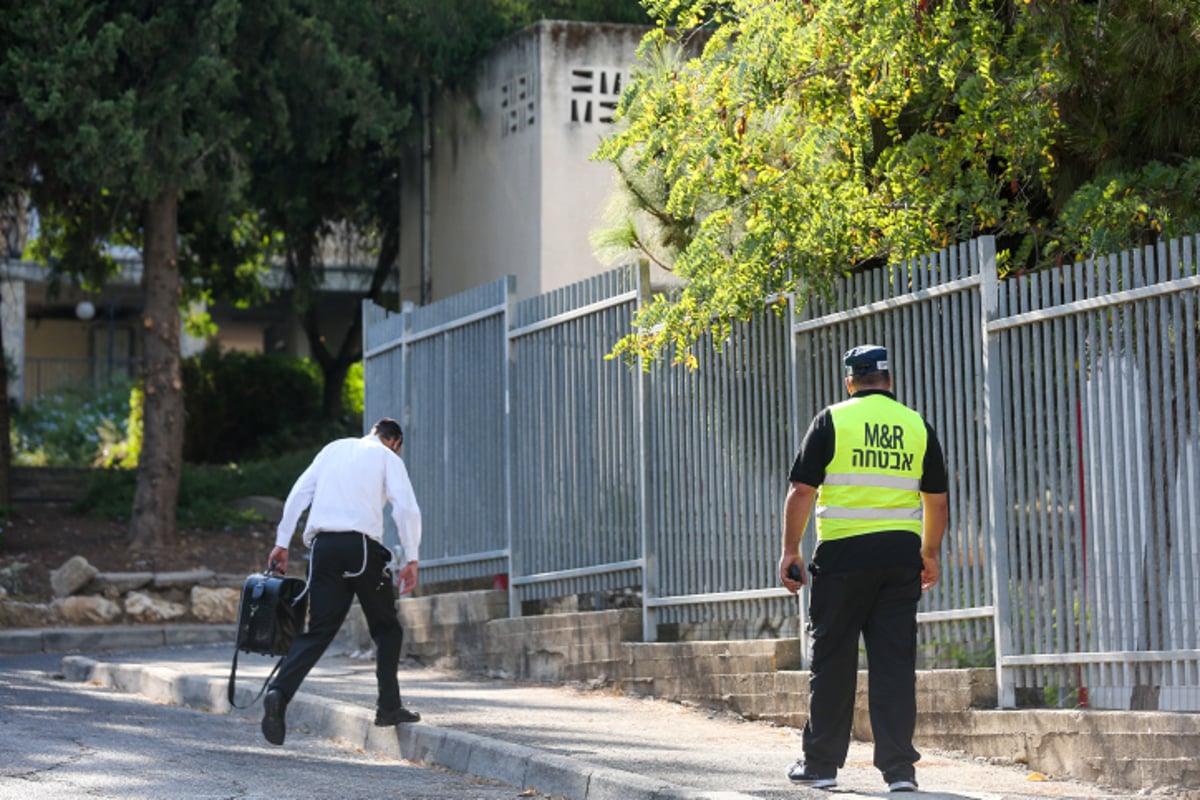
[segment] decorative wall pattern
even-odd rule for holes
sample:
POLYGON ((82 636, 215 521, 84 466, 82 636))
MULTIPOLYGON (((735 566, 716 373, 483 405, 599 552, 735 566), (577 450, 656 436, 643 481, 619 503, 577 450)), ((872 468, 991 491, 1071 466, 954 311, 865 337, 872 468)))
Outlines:
POLYGON ((518 76, 500 85, 500 105, 502 113, 502 137, 514 135, 534 124, 536 120, 536 85, 534 77, 532 73, 518 76))
POLYGON ((590 123, 611 124, 617 104, 627 78, 622 70, 614 68, 578 67, 571 69, 571 86, 570 123, 590 123))

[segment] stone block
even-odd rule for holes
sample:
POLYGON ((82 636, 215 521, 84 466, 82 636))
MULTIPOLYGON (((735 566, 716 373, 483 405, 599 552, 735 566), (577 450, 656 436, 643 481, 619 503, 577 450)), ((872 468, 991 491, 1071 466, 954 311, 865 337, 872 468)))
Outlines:
POLYGON ((113 573, 97 573, 90 588, 109 597, 117 597, 128 592, 138 590, 149 586, 154 579, 154 574, 146 572, 117 572, 113 573))
POLYGON ((86 559, 77 555, 69 559, 57 569, 51 571, 50 576, 51 587, 56 598, 66 597, 76 593, 93 580, 98 573, 97 569, 88 563, 86 559))
POLYGON ((127 595, 124 600, 125 612, 133 621, 141 623, 154 623, 167 621, 185 616, 188 610, 184 605, 166 600, 142 592, 134 592, 127 595))
POLYGON ((214 623, 236 623, 241 591, 231 588, 214 588, 202 586, 192 586, 190 600, 191 613, 199 622, 214 623))
POLYGON ((6 600, 0 603, 0 628, 32 628, 50 626, 60 623, 61 619, 57 608, 48 604, 6 600))
POLYGON ((90 595, 88 596, 72 596, 56 600, 55 604, 63 621, 72 625, 101 624, 108 624, 120 619, 123 610, 119 604, 103 596, 90 595))

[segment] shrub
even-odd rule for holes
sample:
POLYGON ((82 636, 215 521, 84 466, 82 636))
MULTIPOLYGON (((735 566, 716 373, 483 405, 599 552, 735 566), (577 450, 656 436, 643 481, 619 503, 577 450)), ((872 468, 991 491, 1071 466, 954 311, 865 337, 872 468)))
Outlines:
POLYGON ((67 387, 43 396, 14 410, 11 427, 13 464, 36 466, 89 466, 103 460, 105 451, 113 441, 124 441, 127 435, 130 393, 133 383, 129 380, 120 380, 100 389, 84 386, 67 387))
POLYGON ((346 377, 342 392, 343 411, 347 418, 347 425, 361 432, 363 419, 365 390, 364 386, 363 363, 360 359, 351 366, 346 377))
MULTIPOLYGON (((249 521, 245 513, 234 511, 230 504, 238 498, 254 495, 264 495, 283 499, 300 473, 306 468, 319 448, 311 447, 293 451, 273 458, 253 461, 244 464, 210 465, 185 464, 181 473, 180 490, 177 506, 177 520, 181 526, 207 528, 243 524, 249 521)), ((124 469, 107 469, 93 471, 85 496, 76 506, 76 510, 101 517, 118 520, 128 519, 136 487, 136 471, 124 469)))
POLYGON ((216 464, 263 456, 294 448, 297 441, 308 442, 325 428, 320 416, 321 376, 312 361, 276 354, 222 353, 214 347, 182 363, 186 412, 184 446, 184 462, 216 464))

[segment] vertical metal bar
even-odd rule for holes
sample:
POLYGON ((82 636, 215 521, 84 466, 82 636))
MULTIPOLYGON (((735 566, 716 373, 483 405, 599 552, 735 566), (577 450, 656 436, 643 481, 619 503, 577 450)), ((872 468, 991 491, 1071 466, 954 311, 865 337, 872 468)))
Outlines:
POLYGON ((1002 413, 1001 384, 997 372, 1001 365, 1000 341, 987 331, 987 323, 997 314, 998 282, 994 237, 982 237, 976 241, 982 280, 980 300, 983 344, 981 355, 985 390, 984 399, 985 451, 988 463, 987 478, 987 510, 992 568, 993 598, 996 626, 995 632, 996 676, 998 704, 1002 709, 1015 707, 1015 693, 1003 666, 1003 658, 1011 652, 1010 606, 1008 564, 1001 547, 1007 538, 1007 527, 1003 505, 1007 496, 1003 458, 998 446, 1003 440, 1005 429, 1002 413))
MULTIPOLYGON (((1012 382, 1020 387, 1020 392, 1013 392, 1014 404, 1011 414, 1013 430, 1008 461, 1014 466, 1016 491, 1011 492, 1007 502, 1016 505, 1015 524, 1010 530, 1016 557, 1013 569, 1013 584, 1017 587, 1021 604, 1014 627, 1015 653, 1037 652, 1037 633, 1041 628, 1041 609, 1037 583, 1037 572, 1040 566, 1031 504, 1035 497, 1033 466, 1028 458, 1035 452, 1030 438, 1036 411, 1031 395, 1033 382, 1029 376, 1034 366, 1030 340, 1034 333, 1028 325, 1014 330, 1013 371, 1012 382)), ((1036 307, 1036 278, 1021 278, 1025 291, 1023 298, 1024 312, 1036 307)))
POLYGON ((515 436, 511 397, 515 356, 513 342, 509 334, 512 328, 515 278, 510 277, 506 282, 504 290, 504 309, 502 313, 499 333, 503 338, 502 391, 503 413, 503 433, 504 499, 505 505, 504 514, 506 553, 505 572, 508 576, 507 593, 510 618, 520 617, 520 604, 512 579, 515 547, 513 510, 515 506, 514 489, 514 464, 519 463, 514 456, 515 436))
MULTIPOLYGON (((802 400, 799 385, 800 369, 810 370, 812 359, 812 333, 795 333, 795 326, 799 315, 796 296, 792 293, 788 298, 788 335, 790 355, 790 368, 788 377, 790 401, 787 406, 792 422, 791 453, 797 453, 809 419, 808 412, 812 402, 802 400)), ((801 656, 800 669, 810 668, 810 653, 808 631, 807 587, 805 585, 796 596, 796 600, 801 656)), ((780 513, 780 530, 774 531, 778 541, 782 540, 783 513, 780 513)), ((811 388, 813 382, 810 378, 805 384, 811 388)), ((784 469, 791 469, 789 463, 784 469)))
MULTIPOLYGON (((637 446, 638 531, 639 551, 643 560, 642 577, 642 637, 644 642, 657 642, 658 614, 653 602, 658 597, 658 547, 650 526, 652 514, 659 502, 658 492, 651 492, 651 475, 657 473, 651 470, 649 441, 648 408, 650 400, 648 389, 649 375, 639 354, 634 385, 634 424, 637 446)), ((642 261, 638 265, 636 276, 637 296, 635 303, 635 315, 640 312, 650 295, 649 262, 642 261)))

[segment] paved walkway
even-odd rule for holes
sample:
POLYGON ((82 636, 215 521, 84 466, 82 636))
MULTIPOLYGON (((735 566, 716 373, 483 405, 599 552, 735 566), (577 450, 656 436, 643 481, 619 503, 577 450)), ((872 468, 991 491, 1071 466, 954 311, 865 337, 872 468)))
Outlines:
MULTIPOLYGON (((498 780, 570 800, 744 799, 821 798, 832 793, 791 786, 784 773, 800 752, 799 732, 659 700, 624 697, 610 689, 532 685, 401 664, 400 682, 406 705, 424 715, 422 723, 394 728, 373 727, 374 665, 367 655, 348 653, 336 643, 308 678, 288 709, 288 738, 317 735, 344 740, 352 746, 498 780)), ((162 646, 162 634, 149 629, 145 650, 97 651, 94 632, 79 640, 87 654, 64 656, 62 668, 68 680, 85 680, 207 710, 229 711, 225 698, 232 644, 162 646)), ((917 770, 924 798, 1077 798, 1126 797, 1086 784, 1033 774, 1018 766, 989 764, 961 755, 925 750, 917 770)), ((870 744, 854 742, 833 794, 846 798, 888 796, 878 772, 872 767, 870 744)), ((275 660, 243 653, 239 655, 238 703, 244 705, 254 697, 275 660)), ((261 702, 242 713, 249 718, 245 736, 258 737, 261 702)), ((125 629, 119 638, 121 648, 134 648, 137 634, 125 629)), ((0 652, 5 652, 5 632, 0 630, 0 652)), ((55 642, 70 644, 60 631, 55 642)))

